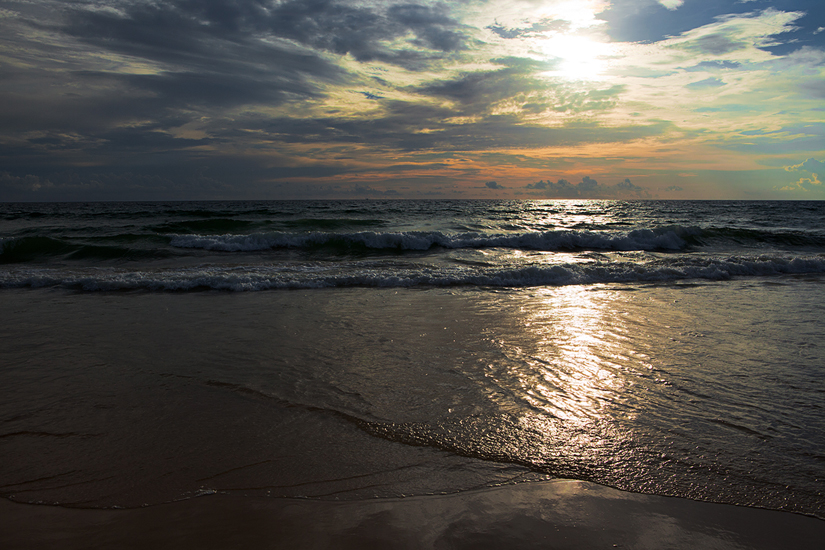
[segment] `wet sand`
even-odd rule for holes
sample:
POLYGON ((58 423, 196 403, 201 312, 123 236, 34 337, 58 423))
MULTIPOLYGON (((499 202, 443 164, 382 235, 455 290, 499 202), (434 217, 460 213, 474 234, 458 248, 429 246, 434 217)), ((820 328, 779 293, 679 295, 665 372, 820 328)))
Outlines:
POLYGON ((69 550, 91 548, 153 549, 268 548, 310 549, 333 548, 435 548, 521 548, 585 549, 596 548, 674 549, 819 549, 825 537, 825 521, 796 514, 624 492, 587 482, 560 480, 495 487, 446 495, 336 502, 304 499, 269 498, 216 494, 168 504, 125 510, 76 509, 15 503, 5 499, 0 500, 0 547, 8 550, 57 548, 69 550))

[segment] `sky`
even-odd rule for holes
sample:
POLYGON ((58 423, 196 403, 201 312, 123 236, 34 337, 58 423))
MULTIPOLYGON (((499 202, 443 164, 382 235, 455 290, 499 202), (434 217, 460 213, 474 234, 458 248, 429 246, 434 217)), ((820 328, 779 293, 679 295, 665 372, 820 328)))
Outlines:
POLYGON ((0 201, 416 198, 825 199, 825 3, 820 0, 472 0, 448 2, 411 0, 0 0, 0 201))

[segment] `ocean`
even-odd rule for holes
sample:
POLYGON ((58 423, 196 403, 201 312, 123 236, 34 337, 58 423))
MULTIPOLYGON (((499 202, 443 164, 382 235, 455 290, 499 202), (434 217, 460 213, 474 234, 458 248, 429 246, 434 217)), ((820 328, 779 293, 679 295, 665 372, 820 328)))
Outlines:
POLYGON ((581 480, 631 492, 802 513, 825 519, 825 202, 579 201, 362 201, 299 201, 0 204, 0 495, 11 501, 97 509, 153 506, 207 495, 347 501, 444 495, 557 479, 581 480))

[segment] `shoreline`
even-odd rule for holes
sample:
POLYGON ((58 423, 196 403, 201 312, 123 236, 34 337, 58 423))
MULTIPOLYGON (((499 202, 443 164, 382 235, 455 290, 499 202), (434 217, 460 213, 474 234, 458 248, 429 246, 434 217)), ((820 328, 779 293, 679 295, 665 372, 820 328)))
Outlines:
POLYGON ((534 548, 579 549, 592 548, 681 549, 694 548, 741 549, 818 548, 825 536, 825 522, 819 518, 786 512, 626 492, 588 482, 572 480, 550 480, 471 490, 445 495, 414 496, 405 498, 344 501, 251 497, 217 494, 135 509, 85 509, 17 503, 4 498, 0 500, 0 546, 9 550, 49 548, 73 549, 90 548, 292 548, 534 548))

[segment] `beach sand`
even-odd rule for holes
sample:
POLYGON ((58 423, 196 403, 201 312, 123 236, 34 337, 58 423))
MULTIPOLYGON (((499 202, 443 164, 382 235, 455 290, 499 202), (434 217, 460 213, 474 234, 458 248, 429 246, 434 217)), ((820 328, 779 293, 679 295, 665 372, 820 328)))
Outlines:
POLYGON ((354 548, 521 548, 583 549, 600 548, 669 549, 819 549, 825 537, 825 521, 797 514, 624 492, 588 482, 557 480, 501 486, 446 495, 351 501, 333 501, 253 497, 213 494, 178 502, 127 510, 80 509, 15 503, 5 499, 0 500, 0 547, 5 549, 166 548, 287 548, 291 549, 354 548))

